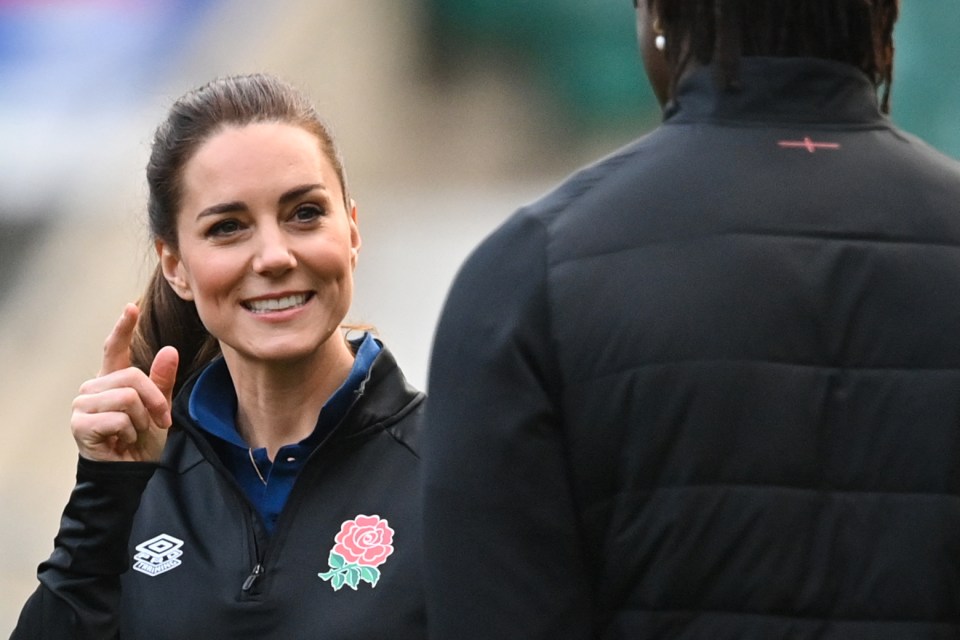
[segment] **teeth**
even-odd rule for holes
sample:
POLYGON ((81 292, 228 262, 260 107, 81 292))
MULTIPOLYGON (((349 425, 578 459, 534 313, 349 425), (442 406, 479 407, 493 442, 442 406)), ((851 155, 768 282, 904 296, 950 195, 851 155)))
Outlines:
POLYGON ((283 310, 295 307, 302 306, 307 300, 307 294, 298 294, 280 298, 251 301, 246 302, 245 306, 253 312, 260 313, 283 310))

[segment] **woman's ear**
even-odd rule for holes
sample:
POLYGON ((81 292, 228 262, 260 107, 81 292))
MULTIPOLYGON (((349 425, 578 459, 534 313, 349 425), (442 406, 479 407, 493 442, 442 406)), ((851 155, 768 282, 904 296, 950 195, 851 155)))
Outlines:
POLYGON ((359 251, 362 241, 359 230, 357 215, 357 206, 355 201, 351 197, 350 204, 350 209, 348 219, 350 228, 351 256, 351 264, 354 269, 357 263, 359 251))
POLYGON ((182 300, 193 301, 193 294, 185 274, 185 270, 181 259, 177 251, 167 243, 161 240, 156 240, 155 245, 159 262, 164 276, 168 283, 174 291, 182 300))

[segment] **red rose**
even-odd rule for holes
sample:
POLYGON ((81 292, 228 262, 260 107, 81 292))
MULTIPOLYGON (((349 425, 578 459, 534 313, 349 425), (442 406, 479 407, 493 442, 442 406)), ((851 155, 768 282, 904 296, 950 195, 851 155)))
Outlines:
POLYGON ((383 520, 378 516, 359 515, 353 520, 349 520, 343 523, 340 531, 335 537, 335 545, 332 551, 342 556, 349 563, 356 563, 366 566, 376 567, 383 563, 394 550, 392 545, 394 530, 389 527, 387 520, 383 520))

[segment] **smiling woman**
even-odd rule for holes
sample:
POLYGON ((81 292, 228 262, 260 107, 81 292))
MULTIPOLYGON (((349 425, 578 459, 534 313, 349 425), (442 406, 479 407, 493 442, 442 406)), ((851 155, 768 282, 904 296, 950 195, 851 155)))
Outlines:
MULTIPOLYGON (((186 164, 182 177, 183 198, 175 243, 158 240, 164 277, 178 296, 194 304, 205 327, 217 339, 234 379, 259 378, 261 371, 308 382, 309 391, 321 404, 345 378, 353 363, 352 353, 338 330, 352 300, 353 278, 360 242, 354 205, 347 209, 336 171, 317 145, 315 136, 295 125, 266 122, 226 128, 207 141, 186 164)), ((305 415, 299 436, 311 432, 314 420, 305 415)), ((263 437, 274 440, 281 435, 272 427, 263 437)))
POLYGON ((422 394, 409 386, 386 347, 369 335, 348 342, 341 327, 353 297, 353 274, 361 244, 356 205, 348 195, 343 168, 332 139, 309 102, 294 88, 270 76, 256 75, 219 79, 179 99, 158 129, 148 169, 150 223, 158 258, 157 270, 140 305, 128 305, 106 342, 100 374, 80 387, 70 424, 80 452, 76 487, 67 506, 53 556, 39 567, 40 585, 23 610, 14 638, 162 638, 309 637, 320 627, 329 638, 422 638, 425 608, 418 582, 421 557, 418 471, 422 394), (356 563, 337 551, 350 524, 376 523, 385 553, 356 563))

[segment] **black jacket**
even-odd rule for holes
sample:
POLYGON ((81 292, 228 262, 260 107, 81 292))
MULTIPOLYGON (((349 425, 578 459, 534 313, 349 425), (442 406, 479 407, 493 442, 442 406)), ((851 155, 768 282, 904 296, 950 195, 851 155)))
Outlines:
POLYGON ((545 198, 519 212, 474 251, 454 283, 437 330, 431 366, 424 462, 426 577, 430 637, 442 639, 534 638, 883 639, 960 637, 960 167, 896 128, 879 111, 872 83, 852 66, 809 59, 744 59, 741 92, 719 93, 707 68, 685 78, 661 128, 576 175, 545 198))
MULTIPOLYGON (((421 531, 418 442, 420 435, 423 395, 408 386, 389 351, 382 349, 347 416, 313 454, 298 477, 273 535, 268 538, 258 515, 186 413, 192 382, 178 395, 174 408, 174 424, 160 465, 79 461, 77 485, 65 510, 53 555, 39 569, 40 585, 22 613, 14 639, 79 638, 168 639, 300 638, 363 639, 377 638, 420 639, 426 634, 421 579, 421 531), (341 526, 351 520, 374 525, 373 515, 388 522, 376 528, 393 530, 392 540, 378 538, 367 568, 362 560, 353 570, 328 564, 341 526)), ((372 546, 360 540, 363 551, 372 546)))

